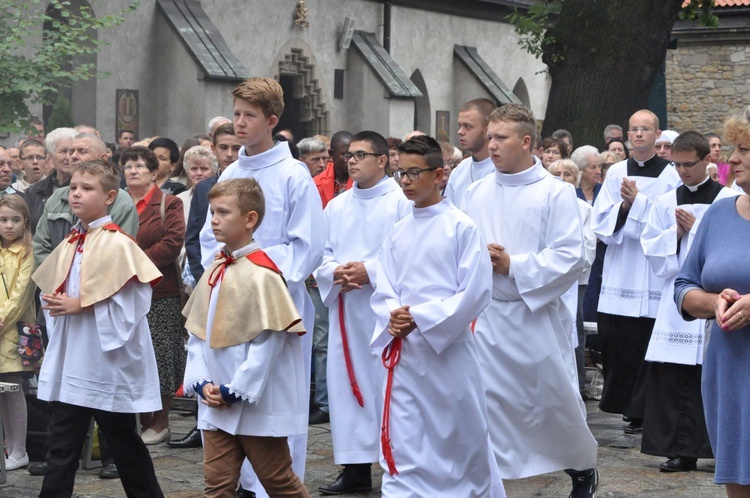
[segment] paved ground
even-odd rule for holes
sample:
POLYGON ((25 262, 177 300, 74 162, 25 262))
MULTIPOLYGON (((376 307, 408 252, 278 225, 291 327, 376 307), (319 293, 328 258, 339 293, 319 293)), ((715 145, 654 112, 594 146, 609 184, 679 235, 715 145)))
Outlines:
MULTIPOLYGON (((673 497, 702 498, 725 496, 724 489, 712 483, 713 460, 700 460, 697 472, 673 474, 659 473, 658 466, 664 459, 642 455, 639 451, 640 438, 636 436, 625 436, 622 432, 623 423, 620 417, 599 412, 594 401, 588 404, 590 426, 599 444, 599 467, 601 474, 600 497, 634 498, 639 497, 669 498, 673 497)), ((160 483, 167 498, 181 498, 201 496, 202 483, 201 450, 171 450, 164 443, 150 448, 160 483)), ((329 425, 310 427, 307 469, 305 482, 312 496, 318 496, 317 487, 334 479, 339 471, 333 462, 329 425)), ((505 482, 508 497, 567 497, 571 480, 562 471, 532 478, 505 482)), ((96 470, 79 470, 74 496, 92 498, 117 498, 125 496, 118 480, 108 481, 98 479, 96 470)), ((24 470, 9 472, 7 484, 0 485, 0 498, 16 498, 36 496, 41 486, 41 478, 31 476, 24 470)), ((171 418, 174 436, 179 439, 193 426, 193 419, 173 412, 171 418)), ((379 485, 382 471, 377 468, 374 484, 379 485)), ((378 491, 358 497, 379 496, 378 491)))

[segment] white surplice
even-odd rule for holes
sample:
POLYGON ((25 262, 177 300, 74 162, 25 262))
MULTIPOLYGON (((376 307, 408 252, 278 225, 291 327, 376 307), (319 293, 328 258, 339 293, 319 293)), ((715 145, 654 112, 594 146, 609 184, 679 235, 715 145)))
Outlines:
MULTIPOLYGON (((228 385, 231 392, 236 392, 242 399, 225 409, 211 408, 202 403, 198 403, 198 428, 202 430, 220 429, 230 434, 239 435, 282 437, 307 433, 308 410, 307 387, 300 336, 286 331, 264 331, 251 341, 224 348, 210 348, 210 343, 214 318, 222 280, 219 279, 211 292, 207 320, 205 341, 190 333, 188 344, 188 357, 185 373, 185 393, 192 396, 194 384, 208 381, 216 385, 228 385)), ((231 253, 236 260, 259 248, 256 242, 231 253)))
MULTIPOLYGON (((293 300, 302 317, 306 331, 312 331, 314 326, 315 311, 304 282, 321 262, 324 242, 324 227, 320 197, 306 166, 292 157, 287 142, 278 142, 270 149, 257 155, 246 156, 244 147, 240 149, 238 160, 230 165, 221 175, 219 182, 237 178, 254 178, 263 189, 265 200, 265 216, 253 237, 282 272, 293 300)), ((221 246, 216 240, 211 227, 210 209, 200 235, 202 263, 205 269, 212 263, 221 246)), ((307 432, 301 435, 289 437, 289 443, 295 474, 303 481, 307 451, 307 432)), ((303 357, 308 386, 310 382, 312 347, 312 332, 302 335, 303 357)), ((254 491, 258 498, 263 498, 267 495, 254 476, 247 478, 249 465, 247 461, 243 469, 241 481, 243 488, 254 491)))
POLYGON ((384 177, 379 183, 368 189, 360 189, 357 184, 331 201, 323 212, 327 235, 322 265, 316 270, 315 275, 323 302, 329 310, 329 324, 327 366, 326 370, 329 400, 334 457, 335 464, 369 463, 378 461, 380 438, 381 391, 385 372, 379 357, 370 350, 369 345, 376 319, 370 305, 370 299, 374 289, 378 253, 385 239, 396 223, 411 211, 412 203, 405 198, 399 185, 391 177, 384 177), (363 262, 371 283, 340 295, 341 286, 333 284, 335 268, 350 262, 363 262), (365 405, 361 407, 353 394, 343 350, 341 324, 339 318, 339 301, 343 301, 345 329, 352 368, 365 405))
MULTIPOLYGON (((704 347, 705 329, 705 320, 684 321, 675 304, 674 297, 674 284, 682 264, 685 260, 702 218, 710 204, 677 204, 676 189, 658 197, 651 211, 641 238, 642 247, 654 273, 665 281, 654 327, 645 357, 647 361, 694 365, 702 364, 704 347), (684 234, 678 243, 675 209, 679 208, 693 214, 697 218, 689 233, 684 234)), ((723 187, 715 200, 739 195, 739 192, 723 187)))
MULTIPOLYGON (((86 313, 53 317, 48 311, 44 311, 49 339, 39 377, 38 398, 47 401, 60 401, 69 404, 117 413, 137 413, 161 410, 158 371, 149 327, 146 318, 151 306, 152 289, 150 283, 141 283, 135 278, 128 281, 117 293, 93 305, 93 313, 86 313)), ((80 297, 81 262, 87 247, 83 244, 83 252, 76 251, 63 291, 70 297, 80 297)), ((111 223, 111 217, 107 216, 90 224, 90 229, 111 223)), ((102 254, 90 254, 86 257, 106 257, 102 254)), ((83 229, 79 221, 75 228, 83 229)))
POLYGON ((509 175, 497 171, 471 187, 464 198, 464 209, 477 224, 484 241, 504 246, 511 259, 511 275, 493 274, 492 302, 478 318, 474 329, 486 394, 491 439, 502 478, 521 478, 569 468, 585 470, 596 466, 597 444, 586 424, 585 407, 579 395, 575 360, 570 335, 572 318, 560 297, 577 282, 584 268, 582 227, 579 218, 575 192, 546 171, 536 158, 534 166, 520 173, 509 175))
POLYGON ((482 179, 494 171, 494 166, 489 155, 485 160, 479 161, 475 161, 472 155, 462 161, 452 171, 445 189, 444 196, 450 200, 456 206, 461 206, 464 195, 469 186, 474 182, 482 179))
POLYGON ((382 492, 385 497, 425 497, 436 496, 471 497, 504 496, 488 439, 487 414, 474 337, 469 324, 490 301, 492 282, 489 255, 474 223, 446 199, 438 204, 424 208, 414 208, 413 213, 397 223, 383 245, 378 258, 376 289, 370 301, 377 318, 371 346, 379 354, 393 339, 387 330, 391 310, 408 304, 417 328, 403 339, 400 362, 394 368, 390 410, 390 434, 393 457, 398 474, 390 476, 386 462, 381 453, 381 464, 386 471, 383 477, 382 492))
POLYGON ((664 279, 655 275, 646 261, 640 242, 640 238, 655 200, 658 196, 673 190, 680 185, 680 178, 673 167, 667 165, 657 178, 635 176, 629 179, 634 180, 639 191, 628 213, 626 222, 619 230, 615 231, 621 205, 623 200, 620 194, 622 181, 627 176, 627 161, 622 161, 611 166, 598 196, 594 204, 594 230, 598 237, 608 246, 603 265, 602 284, 598 307, 598 311, 609 314, 632 317, 655 317, 664 283, 664 279))

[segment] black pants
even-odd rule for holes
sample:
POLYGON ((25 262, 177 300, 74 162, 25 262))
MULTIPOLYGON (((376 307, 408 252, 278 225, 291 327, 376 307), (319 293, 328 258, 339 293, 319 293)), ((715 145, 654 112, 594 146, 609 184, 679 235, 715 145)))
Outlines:
POLYGON ((136 430, 135 416, 131 413, 114 413, 58 402, 51 402, 51 410, 48 467, 39 496, 53 498, 68 497, 72 495, 78 463, 91 416, 95 419, 107 439, 125 491, 128 497, 164 497, 157 480, 152 461, 148 450, 136 430))

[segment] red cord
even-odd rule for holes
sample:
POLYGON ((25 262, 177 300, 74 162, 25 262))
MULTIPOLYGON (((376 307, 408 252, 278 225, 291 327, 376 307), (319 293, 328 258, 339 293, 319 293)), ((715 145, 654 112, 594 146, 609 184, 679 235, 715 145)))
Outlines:
POLYGON ((348 338, 345 325, 344 304, 344 295, 339 293, 338 300, 339 322, 345 362, 353 394, 360 406, 364 407, 364 401, 356 380, 351 358, 348 342, 348 338))
POLYGON ((388 370, 383 413, 383 421, 381 429, 381 444, 384 457, 388 466, 389 475, 398 475, 393 456, 390 437, 390 407, 393 376, 395 366, 399 363, 401 355, 402 338, 396 338, 387 345, 382 354, 382 360, 384 367, 388 370))

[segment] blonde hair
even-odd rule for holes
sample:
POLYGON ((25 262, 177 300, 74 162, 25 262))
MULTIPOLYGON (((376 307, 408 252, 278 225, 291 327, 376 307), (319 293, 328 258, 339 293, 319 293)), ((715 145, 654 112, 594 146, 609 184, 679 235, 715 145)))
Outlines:
POLYGON ((579 186, 580 183, 581 171, 578 165, 573 161, 569 159, 560 159, 555 161, 549 166, 548 170, 551 174, 558 169, 564 170, 565 169, 569 170, 573 175, 575 179, 575 187, 579 186))
POLYGON ((735 115, 728 118, 724 125, 724 130, 723 132, 725 141, 732 143, 740 143, 746 146, 750 146, 750 105, 744 108, 742 115, 735 115))
POLYGON ((603 163, 609 163, 613 164, 621 161, 618 155, 611 151, 605 151, 600 154, 600 162, 603 163))
POLYGON ((269 118, 274 115, 280 118, 284 109, 284 104, 283 91, 281 85, 275 80, 270 78, 254 77, 245 80, 236 87, 232 92, 232 96, 236 99, 241 99, 261 109, 265 117, 269 118))
POLYGON ((526 136, 530 136, 532 147, 536 142, 537 132, 537 128, 533 113, 530 108, 519 104, 509 103, 495 109, 489 116, 489 122, 511 122, 516 123, 516 130, 520 137, 526 136))
POLYGON ((82 162, 73 165, 71 175, 77 172, 81 174, 88 173, 94 176, 98 177, 103 188, 104 192, 115 191, 119 191, 120 179, 119 173, 115 169, 108 161, 101 159, 97 159, 89 161, 82 162))
POLYGON ((227 196, 235 199, 240 209, 241 214, 244 215, 251 211, 257 212, 258 216, 258 220, 255 226, 256 231, 260 225, 264 217, 265 209, 265 200, 263 192, 260 186, 256 180, 252 178, 243 178, 221 181, 211 188, 208 194, 208 198, 209 202, 215 198, 227 196))
POLYGON ((24 227, 20 237, 16 240, 20 241, 23 247, 22 252, 22 257, 25 257, 33 252, 32 245, 32 236, 29 224, 30 217, 28 204, 26 202, 19 194, 7 194, 0 197, 0 207, 4 206, 19 213, 24 219, 24 227))

